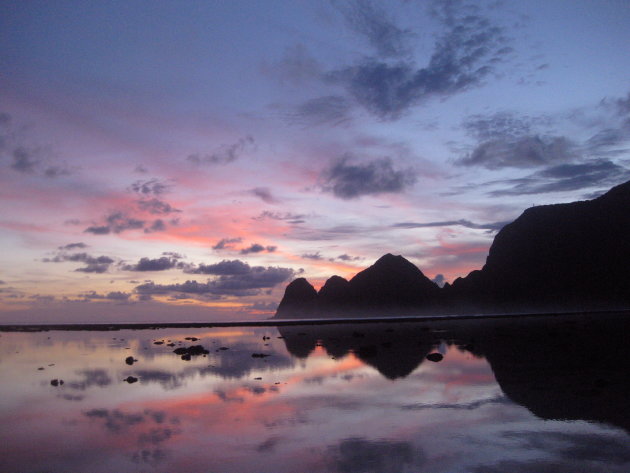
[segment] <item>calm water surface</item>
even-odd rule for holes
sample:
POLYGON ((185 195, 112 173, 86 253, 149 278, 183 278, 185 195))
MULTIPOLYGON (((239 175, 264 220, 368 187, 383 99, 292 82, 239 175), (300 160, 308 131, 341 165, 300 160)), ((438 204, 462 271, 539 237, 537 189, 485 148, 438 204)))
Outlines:
POLYGON ((518 321, 474 321, 318 326, 91 331, 0 332, 0 471, 5 472, 374 472, 630 472, 629 357, 627 319, 616 317, 587 318, 564 317, 518 321), (201 345, 209 353, 193 354, 185 361, 174 349, 201 345), (425 357, 434 352, 444 356, 436 363, 425 357))

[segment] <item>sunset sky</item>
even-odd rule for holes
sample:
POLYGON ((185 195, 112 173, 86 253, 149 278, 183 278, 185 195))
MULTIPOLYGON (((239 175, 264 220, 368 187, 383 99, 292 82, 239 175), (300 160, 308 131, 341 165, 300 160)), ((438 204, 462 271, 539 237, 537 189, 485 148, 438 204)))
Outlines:
POLYGON ((630 4, 627 0, 429 1, 293 0, 172 1, 158 0, 58 1, 3 0, 0 10, 0 322, 79 322, 249 320, 271 317, 289 280, 305 276, 317 287, 334 274, 349 278, 387 252, 403 255, 439 282, 452 280, 482 266, 495 233, 529 206, 591 198, 630 178, 630 4))

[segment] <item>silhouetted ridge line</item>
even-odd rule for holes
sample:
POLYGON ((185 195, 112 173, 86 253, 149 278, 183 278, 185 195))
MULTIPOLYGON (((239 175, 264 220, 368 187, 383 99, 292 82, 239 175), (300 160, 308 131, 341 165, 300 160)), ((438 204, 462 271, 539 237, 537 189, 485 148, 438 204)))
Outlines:
POLYGON ((523 312, 624 309, 630 307, 630 181, 613 188, 594 200, 532 207, 498 232, 490 248, 486 263, 483 268, 440 288, 404 257, 387 254, 348 281, 338 276, 331 277, 318 292, 302 277, 289 284, 274 318, 443 314, 448 313, 510 313, 523 312))

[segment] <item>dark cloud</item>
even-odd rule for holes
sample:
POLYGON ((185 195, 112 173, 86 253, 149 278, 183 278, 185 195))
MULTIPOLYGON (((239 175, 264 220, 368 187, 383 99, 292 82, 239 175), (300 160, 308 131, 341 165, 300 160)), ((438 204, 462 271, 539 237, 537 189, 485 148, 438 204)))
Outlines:
POLYGON ((522 137, 532 135, 535 129, 542 126, 548 127, 551 123, 550 118, 543 116, 532 117, 525 115, 520 115, 510 112, 503 111, 488 115, 482 115, 478 114, 469 116, 463 121, 462 126, 466 133, 481 142, 493 140, 508 140, 522 137))
POLYGON ((135 173, 144 174, 148 173, 148 169, 143 165, 139 164, 134 169, 134 171, 135 173))
POLYGON ((336 259, 347 262, 352 261, 358 261, 363 259, 362 257, 358 256, 351 256, 347 254, 343 254, 338 256, 337 255, 336 259))
POLYGON ((66 251, 76 249, 84 249, 88 247, 85 243, 79 242, 75 243, 69 243, 69 244, 58 247, 59 250, 66 251))
POLYGON ((130 190, 138 194, 146 196, 152 195, 155 196, 159 196, 169 191, 170 185, 166 182, 156 178, 146 180, 137 180, 130 186, 130 190))
POLYGON ((254 139, 250 136, 245 136, 247 137, 241 138, 231 145, 224 145, 215 152, 203 155, 201 154, 192 154, 187 157, 187 160, 195 164, 220 164, 224 165, 232 162, 239 158, 244 152, 254 144, 254 139))
POLYGON ((255 266, 251 267, 245 263, 239 264, 232 262, 221 262, 228 264, 202 265, 192 272, 207 274, 219 274, 217 278, 204 282, 198 282, 192 279, 180 284, 170 284, 164 285, 151 282, 137 286, 135 291, 139 294, 160 294, 177 293, 213 296, 219 297, 228 295, 237 296, 249 296, 259 294, 261 289, 271 288, 287 280, 296 274, 294 270, 288 268, 255 266), (225 271, 223 274, 218 271, 225 271))
POLYGON ((537 167, 575 160, 578 156, 578 151, 575 145, 565 137, 550 136, 548 137, 535 135, 519 137, 514 139, 507 138, 490 140, 481 143, 468 155, 458 160, 456 164, 467 166, 480 166, 490 169, 499 169, 508 167, 525 168, 537 167))
POLYGON ((13 162, 11 164, 11 168, 16 171, 23 173, 35 173, 36 167, 40 161, 34 157, 34 153, 22 147, 17 147, 19 148, 14 149, 12 153, 13 162))
POLYGON ((302 258, 314 260, 322 260, 323 258, 319 251, 318 252, 312 253, 306 253, 301 255, 302 258))
POLYGON ((524 178, 494 182, 506 186, 505 188, 490 192, 489 195, 494 197, 548 193, 579 190, 592 187, 610 187, 630 179, 630 170, 609 160, 599 159, 585 163, 573 164, 564 164, 547 168, 524 178))
POLYGON ((180 261, 181 256, 176 254, 165 254, 159 258, 152 259, 145 257, 141 258, 137 263, 129 265, 123 265, 122 269, 126 271, 136 271, 140 272, 147 271, 162 271, 175 268, 181 269, 187 266, 186 264, 180 261))
POLYGON ((368 0, 357 0, 349 2, 337 3, 337 7, 342 13, 350 28, 366 38, 368 42, 375 50, 379 57, 398 57, 405 56, 410 53, 409 42, 413 37, 412 33, 406 29, 402 29, 395 24, 386 11, 368 0))
POLYGON ((283 82, 288 82, 295 86, 299 86, 316 79, 320 77, 322 73, 321 65, 312 57, 307 48, 303 44, 299 43, 286 49, 280 61, 270 65, 263 65, 263 71, 268 74, 278 77, 283 82))
POLYGON ((244 275, 251 272, 251 267, 245 262, 238 260, 223 260, 222 262, 207 265, 202 263, 196 267, 187 269, 186 273, 199 274, 224 275, 244 275))
POLYGON ((331 166, 322 173, 321 178, 323 183, 322 187, 324 191, 332 192, 335 196, 344 199, 358 198, 364 195, 372 195, 384 193, 399 193, 416 183, 416 172, 411 169, 402 169, 396 170, 391 159, 387 157, 363 163, 352 164, 349 157, 345 156, 333 162, 331 166))
POLYGON ((131 295, 131 294, 119 291, 113 291, 106 294, 100 294, 94 291, 89 291, 80 295, 85 301, 96 300, 103 300, 124 301, 128 301, 131 295))
POLYGON ((311 99, 294 108, 291 112, 287 114, 287 121, 293 124, 310 127, 314 126, 329 125, 336 126, 348 121, 350 117, 351 104, 347 99, 342 96, 334 95, 311 99))
POLYGON ((26 144, 25 140, 19 137, 21 134, 14 125, 11 115, 7 113, 0 113, 0 157, 7 157, 10 162, 9 166, 13 170, 19 173, 26 174, 38 174, 50 178, 54 178, 72 174, 72 170, 64 164, 57 164, 50 149, 36 145, 26 144))
POLYGON ((166 202, 156 198, 150 199, 143 199, 137 201, 138 208, 143 211, 156 215, 167 215, 173 213, 177 213, 181 212, 181 210, 174 208, 166 202))
POLYGON ((285 221, 291 224, 299 224, 305 222, 306 214, 294 214, 289 212, 285 213, 268 211, 264 211, 256 217, 253 217, 254 220, 261 220, 270 219, 274 220, 285 221))
POLYGON ((84 252, 78 253, 67 253, 63 250, 60 250, 53 258, 44 258, 42 262, 52 262, 56 263, 63 262, 80 262, 85 264, 85 266, 76 269, 77 272, 94 273, 105 273, 114 262, 114 260, 107 256, 92 256, 84 252))
POLYGON ((44 176, 51 178, 56 178, 62 176, 67 176, 72 174, 72 170, 65 166, 61 165, 51 166, 47 167, 44 171, 44 176))
POLYGON ((275 204, 279 202, 272 194, 270 189, 265 187, 256 187, 248 192, 259 198, 265 202, 271 204, 275 204))
POLYGON ((85 229, 84 232, 91 233, 99 235, 113 233, 117 234, 127 230, 143 229, 146 222, 129 216, 120 211, 116 211, 108 215, 105 219, 106 224, 98 226, 91 226, 85 229))
POLYGON ((273 252, 278 248, 275 246, 264 246, 257 243, 253 243, 248 247, 241 249, 240 252, 242 254, 247 254, 265 252, 273 252))
POLYGON ((366 109, 380 118, 389 120, 398 118, 411 107, 433 97, 448 97, 478 85, 493 71, 494 65, 511 53, 511 49, 505 45, 510 42, 501 29, 479 14, 478 10, 461 14, 450 6, 446 6, 437 16, 447 31, 435 42, 433 53, 426 67, 418 68, 411 62, 400 62, 393 64, 372 58, 365 60, 360 64, 330 73, 329 80, 344 84, 351 96, 366 109))
POLYGON ((403 228, 407 229, 441 227, 450 226, 461 226, 472 229, 476 229, 497 231, 510 222, 496 222, 484 224, 478 224, 465 219, 458 220, 445 221, 418 223, 420 222, 402 222, 393 224, 392 227, 397 228, 403 228))
POLYGON ((144 230, 145 233, 149 233, 158 232, 166 230, 166 226, 165 222, 161 219, 155 219, 150 225, 145 227, 144 230))
POLYGON ((217 250, 230 249, 232 248, 234 244, 243 242, 241 237, 236 237, 234 238, 224 238, 220 240, 213 246, 212 245, 212 249, 217 250))
MULTIPOLYGON (((150 233, 164 231, 167 226, 163 219, 156 219, 151 222, 130 216, 123 212, 119 211, 111 212, 105 219, 105 222, 101 225, 93 225, 85 229, 84 232, 99 235, 103 235, 112 233, 117 234, 130 230, 141 230, 145 233, 150 233)), ((176 224, 178 220, 171 220, 170 224, 176 224)))

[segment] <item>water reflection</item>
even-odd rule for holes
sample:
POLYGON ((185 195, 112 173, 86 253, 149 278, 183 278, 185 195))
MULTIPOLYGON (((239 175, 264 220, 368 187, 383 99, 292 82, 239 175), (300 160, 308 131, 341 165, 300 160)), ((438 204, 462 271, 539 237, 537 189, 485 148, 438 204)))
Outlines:
POLYGON ((453 321, 443 322, 212 329, 124 330, 116 332, 78 332, 0 333, 0 471, 40 472, 47 471, 133 472, 137 471, 244 472, 258 471, 369 472, 504 472, 630 471, 630 425, 626 403, 630 395, 626 380, 630 361, 626 339, 628 322, 616 317, 567 317, 550 319, 453 321), (174 350, 198 345, 204 348, 183 359, 174 350), (440 362, 428 361, 427 354, 439 352, 445 356, 440 362), (139 379, 135 384, 124 382, 129 376, 139 379))

